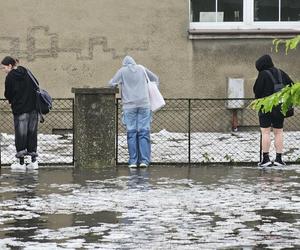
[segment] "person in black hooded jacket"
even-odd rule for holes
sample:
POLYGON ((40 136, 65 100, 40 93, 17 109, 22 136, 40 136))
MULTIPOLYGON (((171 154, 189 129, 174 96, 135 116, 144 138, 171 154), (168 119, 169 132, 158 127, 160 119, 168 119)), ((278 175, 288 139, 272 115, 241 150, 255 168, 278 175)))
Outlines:
POLYGON ((7 75, 5 81, 5 89, 4 96, 9 102, 11 106, 14 119, 15 138, 16 156, 19 160, 11 165, 11 169, 26 169, 24 158, 27 154, 31 156, 31 162, 26 166, 29 168, 38 168, 38 164, 36 159, 37 155, 37 140, 38 118, 38 114, 36 110, 36 92, 37 88, 31 79, 26 68, 17 65, 19 61, 7 55, 1 62, 2 69, 7 75))
MULTIPOLYGON (((273 108, 272 112, 264 113, 260 111, 259 114, 259 122, 261 130, 262 136, 262 144, 263 158, 259 165, 259 166, 264 167, 272 165, 269 156, 269 152, 271 141, 270 135, 272 126, 273 130, 275 139, 274 144, 276 151, 276 158, 273 164, 277 166, 282 166, 287 165, 282 161, 283 143, 283 131, 284 117, 278 108, 273 108)), ((280 74, 282 78, 282 85, 289 85, 293 83, 290 77, 282 70, 275 67, 270 56, 268 55, 262 55, 256 62, 256 68, 259 73, 254 85, 253 90, 256 98, 261 98, 269 96, 276 92, 274 83, 270 75, 270 72, 276 81, 278 79, 280 74)))

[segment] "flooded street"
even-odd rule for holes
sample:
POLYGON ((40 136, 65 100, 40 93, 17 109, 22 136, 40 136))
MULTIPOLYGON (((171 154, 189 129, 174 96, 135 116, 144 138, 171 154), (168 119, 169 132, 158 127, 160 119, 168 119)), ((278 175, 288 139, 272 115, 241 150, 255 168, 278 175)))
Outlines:
POLYGON ((119 167, 115 169, 94 170, 66 168, 43 168, 37 171, 13 172, 7 168, 1 168, 0 203, 0 249, 164 249, 300 249, 300 165, 291 165, 283 169, 271 168, 267 170, 260 170, 255 167, 205 166, 152 166, 147 169, 130 170, 126 167, 119 167))

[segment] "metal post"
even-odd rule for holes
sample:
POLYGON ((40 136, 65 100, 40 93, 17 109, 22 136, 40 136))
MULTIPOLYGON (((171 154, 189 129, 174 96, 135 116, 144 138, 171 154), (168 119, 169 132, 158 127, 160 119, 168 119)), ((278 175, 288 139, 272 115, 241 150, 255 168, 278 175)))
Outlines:
POLYGON ((232 130, 233 132, 237 132, 238 130, 238 118, 237 114, 238 110, 237 109, 233 109, 232 112, 232 130))
POLYGON ((118 134, 119 126, 118 128, 119 123, 118 118, 119 120, 119 99, 116 99, 116 141, 115 146, 116 144, 116 151, 115 156, 116 166, 118 163, 118 134))
POLYGON ((2 145, 2 134, 0 134, 0 170, 1 168, 1 157, 2 159, 1 153, 2 149, 1 151, 2 145))
POLYGON ((75 138, 74 134, 75 136, 74 130, 75 132, 74 114, 74 99, 72 99, 72 124, 73 122, 72 127, 73 125, 72 129, 73 133, 72 137, 73 135, 72 144, 73 148, 72 152, 73 152, 72 160, 72 164, 76 163, 75 162, 75 138))
POLYGON ((191 161, 191 99, 188 99, 188 162, 190 165, 191 161))
POLYGON ((260 151, 259 162, 263 161, 262 160, 262 134, 260 131, 260 151))

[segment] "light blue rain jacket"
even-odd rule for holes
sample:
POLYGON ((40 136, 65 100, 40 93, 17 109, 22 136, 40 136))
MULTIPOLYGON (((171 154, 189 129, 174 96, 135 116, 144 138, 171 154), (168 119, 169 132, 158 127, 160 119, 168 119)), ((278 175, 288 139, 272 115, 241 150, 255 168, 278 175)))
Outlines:
MULTIPOLYGON (((119 84, 121 85, 121 96, 123 107, 123 109, 142 107, 145 108, 150 107, 148 91, 147 83, 144 71, 142 66, 137 65, 133 58, 127 55, 123 60, 122 64, 124 65, 119 69, 113 78, 109 82, 110 87, 114 87, 119 84)), ((151 71, 144 67, 148 76, 150 80, 159 83, 159 78, 151 71)))

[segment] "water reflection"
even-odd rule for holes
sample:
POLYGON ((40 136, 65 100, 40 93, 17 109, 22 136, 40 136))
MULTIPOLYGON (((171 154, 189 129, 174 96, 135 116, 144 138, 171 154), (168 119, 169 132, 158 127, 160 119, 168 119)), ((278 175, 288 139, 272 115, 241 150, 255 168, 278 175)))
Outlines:
POLYGON ((135 169, 129 169, 128 172, 128 180, 127 185, 129 189, 144 191, 149 190, 150 187, 149 182, 149 170, 144 168, 139 168, 135 169))
MULTIPOLYGON (((37 197, 36 191, 37 189, 37 185, 39 180, 38 171, 34 170, 28 171, 11 171, 12 179, 6 178, 8 182, 3 185, 5 187, 9 190, 10 187, 14 187, 14 191, 12 192, 9 191, 2 194, 2 200, 22 200, 22 203, 18 204, 17 206, 11 207, 11 209, 5 211, 6 214, 12 217, 9 221, 8 219, 6 226, 4 231, 3 229, 4 237, 10 237, 19 239, 24 241, 28 241, 35 233, 38 227, 42 227, 43 221, 40 220, 39 216, 33 213, 27 212, 30 208, 30 201, 37 197)), ((8 176, 4 174, 4 176, 8 176)))
POLYGON ((271 169, 265 172, 252 167, 192 166, 188 167, 168 166, 153 166, 146 169, 129 169, 125 167, 98 169, 40 169, 34 172, 12 172, 8 169, 1 169, 0 184, 0 250, 9 247, 35 249, 56 249, 60 248, 79 249, 222 249, 282 249, 297 249, 300 245, 300 194, 300 179, 298 167, 282 170, 271 169))

